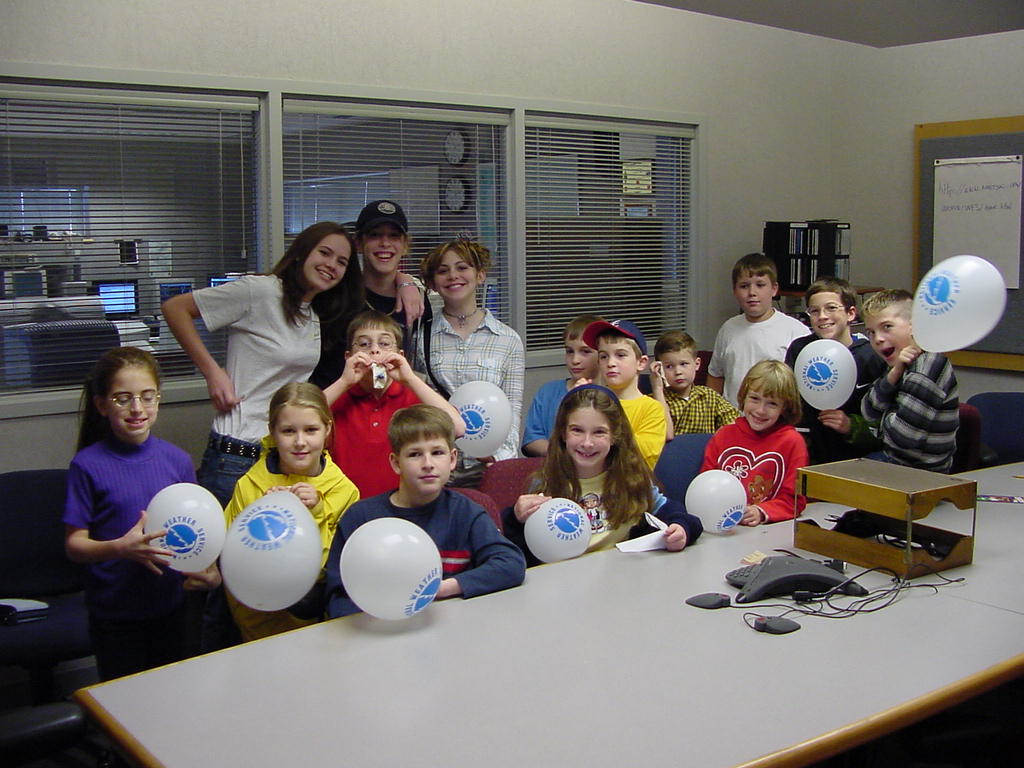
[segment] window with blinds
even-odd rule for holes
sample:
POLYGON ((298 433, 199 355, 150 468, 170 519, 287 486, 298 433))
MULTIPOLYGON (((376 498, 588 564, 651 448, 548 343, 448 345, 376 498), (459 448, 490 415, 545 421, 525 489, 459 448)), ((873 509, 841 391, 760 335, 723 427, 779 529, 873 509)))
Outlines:
POLYGON ((688 265, 690 260, 691 127, 644 123, 614 122, 527 113, 526 138, 526 350, 536 352, 562 348, 564 326, 580 313, 594 313, 609 319, 630 319, 644 331, 650 346, 664 330, 685 328, 688 265))
POLYGON ((494 263, 482 301, 502 320, 508 319, 508 253, 506 138, 508 118, 506 113, 286 98, 284 102, 283 132, 284 218, 286 237, 289 241, 305 227, 322 219, 352 224, 365 204, 381 197, 399 202, 408 217, 411 249, 400 268, 419 277, 419 263, 434 245, 461 236, 477 239, 491 250, 494 263))
MULTIPOLYGON (((79 385, 100 352, 117 345, 135 345, 155 352, 166 376, 193 375, 193 367, 162 322, 160 302, 167 297, 256 270, 256 117, 258 105, 256 98, 61 88, 37 92, 21 88, 0 95, 0 394, 79 385)), ((215 355, 223 353, 223 338, 206 337, 215 355)))

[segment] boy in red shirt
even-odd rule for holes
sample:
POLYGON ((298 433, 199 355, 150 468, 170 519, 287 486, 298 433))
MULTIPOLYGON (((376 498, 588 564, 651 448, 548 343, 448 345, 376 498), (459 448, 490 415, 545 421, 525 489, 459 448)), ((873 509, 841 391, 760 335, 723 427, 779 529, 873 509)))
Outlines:
POLYGON ((359 489, 362 499, 395 489, 396 477, 389 462, 390 446, 387 431, 392 416, 399 409, 422 402, 439 408, 451 417, 457 437, 464 434, 465 426, 459 412, 415 374, 401 349, 402 329, 392 317, 375 311, 364 311, 355 317, 349 325, 345 368, 341 377, 323 391, 335 418, 330 453, 334 461, 359 489))

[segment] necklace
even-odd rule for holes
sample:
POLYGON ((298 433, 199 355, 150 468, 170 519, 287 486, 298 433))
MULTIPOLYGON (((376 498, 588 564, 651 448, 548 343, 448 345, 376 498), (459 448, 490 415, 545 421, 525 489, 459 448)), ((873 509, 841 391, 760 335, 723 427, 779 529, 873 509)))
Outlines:
POLYGON ((446 309, 442 309, 442 313, 448 318, 456 320, 459 328, 464 328, 468 319, 475 315, 481 308, 477 307, 465 314, 451 313, 446 309))

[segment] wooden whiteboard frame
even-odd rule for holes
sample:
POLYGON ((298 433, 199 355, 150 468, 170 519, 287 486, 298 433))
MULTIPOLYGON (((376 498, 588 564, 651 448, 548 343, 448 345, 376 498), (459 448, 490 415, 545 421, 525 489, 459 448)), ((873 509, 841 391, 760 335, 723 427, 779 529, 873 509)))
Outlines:
MULTIPOLYGON (((921 142, 928 139, 964 137, 993 134, 1024 133, 1024 115, 1007 117, 923 124, 916 124, 915 130, 914 201, 914 220, 913 243, 914 265, 914 285, 918 283, 923 275, 920 262, 921 223, 920 218, 921 194, 920 190, 921 174, 921 142)), ((1024 355, 990 352, 968 351, 956 351, 946 355, 954 365, 1016 371, 1024 371, 1024 355)))

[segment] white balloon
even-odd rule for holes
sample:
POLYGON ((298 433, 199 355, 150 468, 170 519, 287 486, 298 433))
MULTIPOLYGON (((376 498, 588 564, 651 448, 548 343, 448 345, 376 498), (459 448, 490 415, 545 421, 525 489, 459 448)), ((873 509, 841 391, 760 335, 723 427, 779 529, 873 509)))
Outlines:
POLYGON ((387 517, 371 520, 359 526, 346 541, 340 556, 340 571, 342 582, 348 595, 362 611, 378 618, 392 620, 407 618, 421 611, 434 600, 442 579, 441 561, 437 547, 426 531, 409 521, 398 518, 387 517))
POLYGON ((942 261, 926 273, 915 292, 912 313, 912 328, 915 341, 924 350, 934 352, 946 352, 967 347, 983 339, 998 323, 1003 314, 1007 298, 1005 284, 999 270, 986 260, 973 255, 958 255, 942 261))
POLYGON ((838 409, 848 400, 854 389, 857 378, 857 366, 850 350, 840 342, 830 339, 818 339, 808 344, 797 356, 794 366, 794 371, 798 390, 805 401, 818 410, 838 409))
POLYGON ((318 578, 321 568, 322 546, 320 531, 310 512, 294 494, 288 491, 276 491, 249 504, 233 521, 227 533, 221 557, 221 571, 225 585, 240 602, 255 610, 272 611, 287 608, 306 595, 318 578))
POLYGON ((170 568, 184 572, 195 572, 204 570, 217 560, 225 541, 226 527, 223 510, 217 499, 207 489, 192 483, 176 483, 164 488, 154 495, 147 506, 144 533, 148 534, 164 530, 168 531, 164 537, 153 540, 153 545, 171 550, 174 554, 167 563, 170 568))
POLYGON ((502 389, 493 383, 482 381, 472 381, 462 385, 452 394, 449 402, 460 412, 466 427, 465 435, 456 440, 457 446, 468 456, 476 458, 490 456, 503 444, 509 433, 512 421, 512 410, 508 397, 502 389))
POLYGON ((700 518, 705 532, 719 534, 731 531, 741 521, 747 501, 747 494, 740 480, 729 472, 717 469, 711 469, 697 475, 688 487, 685 497, 685 505, 688 512, 700 518))
POLYGON ((588 515, 578 504, 566 498, 555 498, 545 501, 526 521, 524 527, 525 540, 531 552, 541 561, 549 563, 576 557, 585 552, 590 541, 592 530, 588 515))

